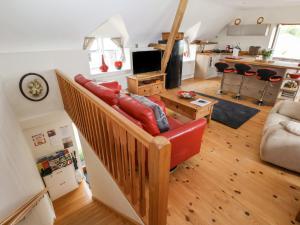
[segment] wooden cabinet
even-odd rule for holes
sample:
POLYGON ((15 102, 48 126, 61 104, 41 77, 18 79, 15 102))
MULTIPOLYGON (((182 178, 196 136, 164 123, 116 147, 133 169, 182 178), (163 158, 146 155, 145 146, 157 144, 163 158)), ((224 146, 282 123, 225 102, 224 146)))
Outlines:
POLYGON ((70 192, 78 187, 78 184, 75 177, 75 170, 73 166, 73 164, 67 166, 60 169, 56 170, 51 174, 44 177, 43 178, 43 179, 48 190, 50 195, 51 200, 53 201, 58 198, 70 192))
POLYGON ((127 77, 128 87, 128 91, 131 93, 140 95, 145 96, 149 96, 161 93, 165 90, 165 78, 166 74, 156 71, 158 72, 152 72, 140 74, 133 75, 127 77))

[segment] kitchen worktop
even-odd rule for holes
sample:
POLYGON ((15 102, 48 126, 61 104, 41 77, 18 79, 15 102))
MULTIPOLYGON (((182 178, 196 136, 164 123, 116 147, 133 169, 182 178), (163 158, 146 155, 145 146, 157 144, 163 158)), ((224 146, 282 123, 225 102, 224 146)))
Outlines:
POLYGON ((242 63, 255 66, 264 67, 281 69, 285 69, 300 70, 300 65, 299 67, 298 63, 289 62, 281 61, 273 60, 275 61, 269 61, 255 60, 255 58, 253 57, 242 57, 239 59, 231 59, 225 58, 222 60, 228 63, 242 63))

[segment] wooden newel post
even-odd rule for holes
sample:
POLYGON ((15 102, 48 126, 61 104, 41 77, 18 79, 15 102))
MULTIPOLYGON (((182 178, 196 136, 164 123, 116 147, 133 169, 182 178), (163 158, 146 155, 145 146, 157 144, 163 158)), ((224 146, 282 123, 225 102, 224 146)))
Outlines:
POLYGON ((162 137, 155 137, 151 143, 150 148, 148 152, 149 180, 149 225, 167 225, 167 216, 168 198, 169 176, 170 167, 171 147, 170 142, 166 138, 162 137))

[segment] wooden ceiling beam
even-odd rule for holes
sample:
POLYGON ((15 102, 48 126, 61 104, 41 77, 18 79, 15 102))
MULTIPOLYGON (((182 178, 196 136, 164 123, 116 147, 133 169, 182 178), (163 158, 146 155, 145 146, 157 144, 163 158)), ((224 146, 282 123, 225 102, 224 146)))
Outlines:
POLYGON ((173 22, 172 28, 167 42, 165 52, 164 52, 161 64, 161 72, 164 73, 166 72, 167 65, 169 61, 171 55, 177 34, 181 25, 184 14, 185 13, 188 1, 189 0, 180 0, 180 1, 176 14, 175 18, 173 22))

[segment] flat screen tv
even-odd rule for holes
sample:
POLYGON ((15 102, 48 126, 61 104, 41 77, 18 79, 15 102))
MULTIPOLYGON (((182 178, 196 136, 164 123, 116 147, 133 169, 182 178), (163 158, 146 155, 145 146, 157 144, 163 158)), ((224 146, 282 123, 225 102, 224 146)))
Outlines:
POLYGON ((152 50, 154 51, 142 51, 134 52, 132 53, 133 69, 133 73, 135 74, 149 72, 155 71, 159 71, 161 68, 161 58, 162 56, 161 51, 157 50, 152 50))

